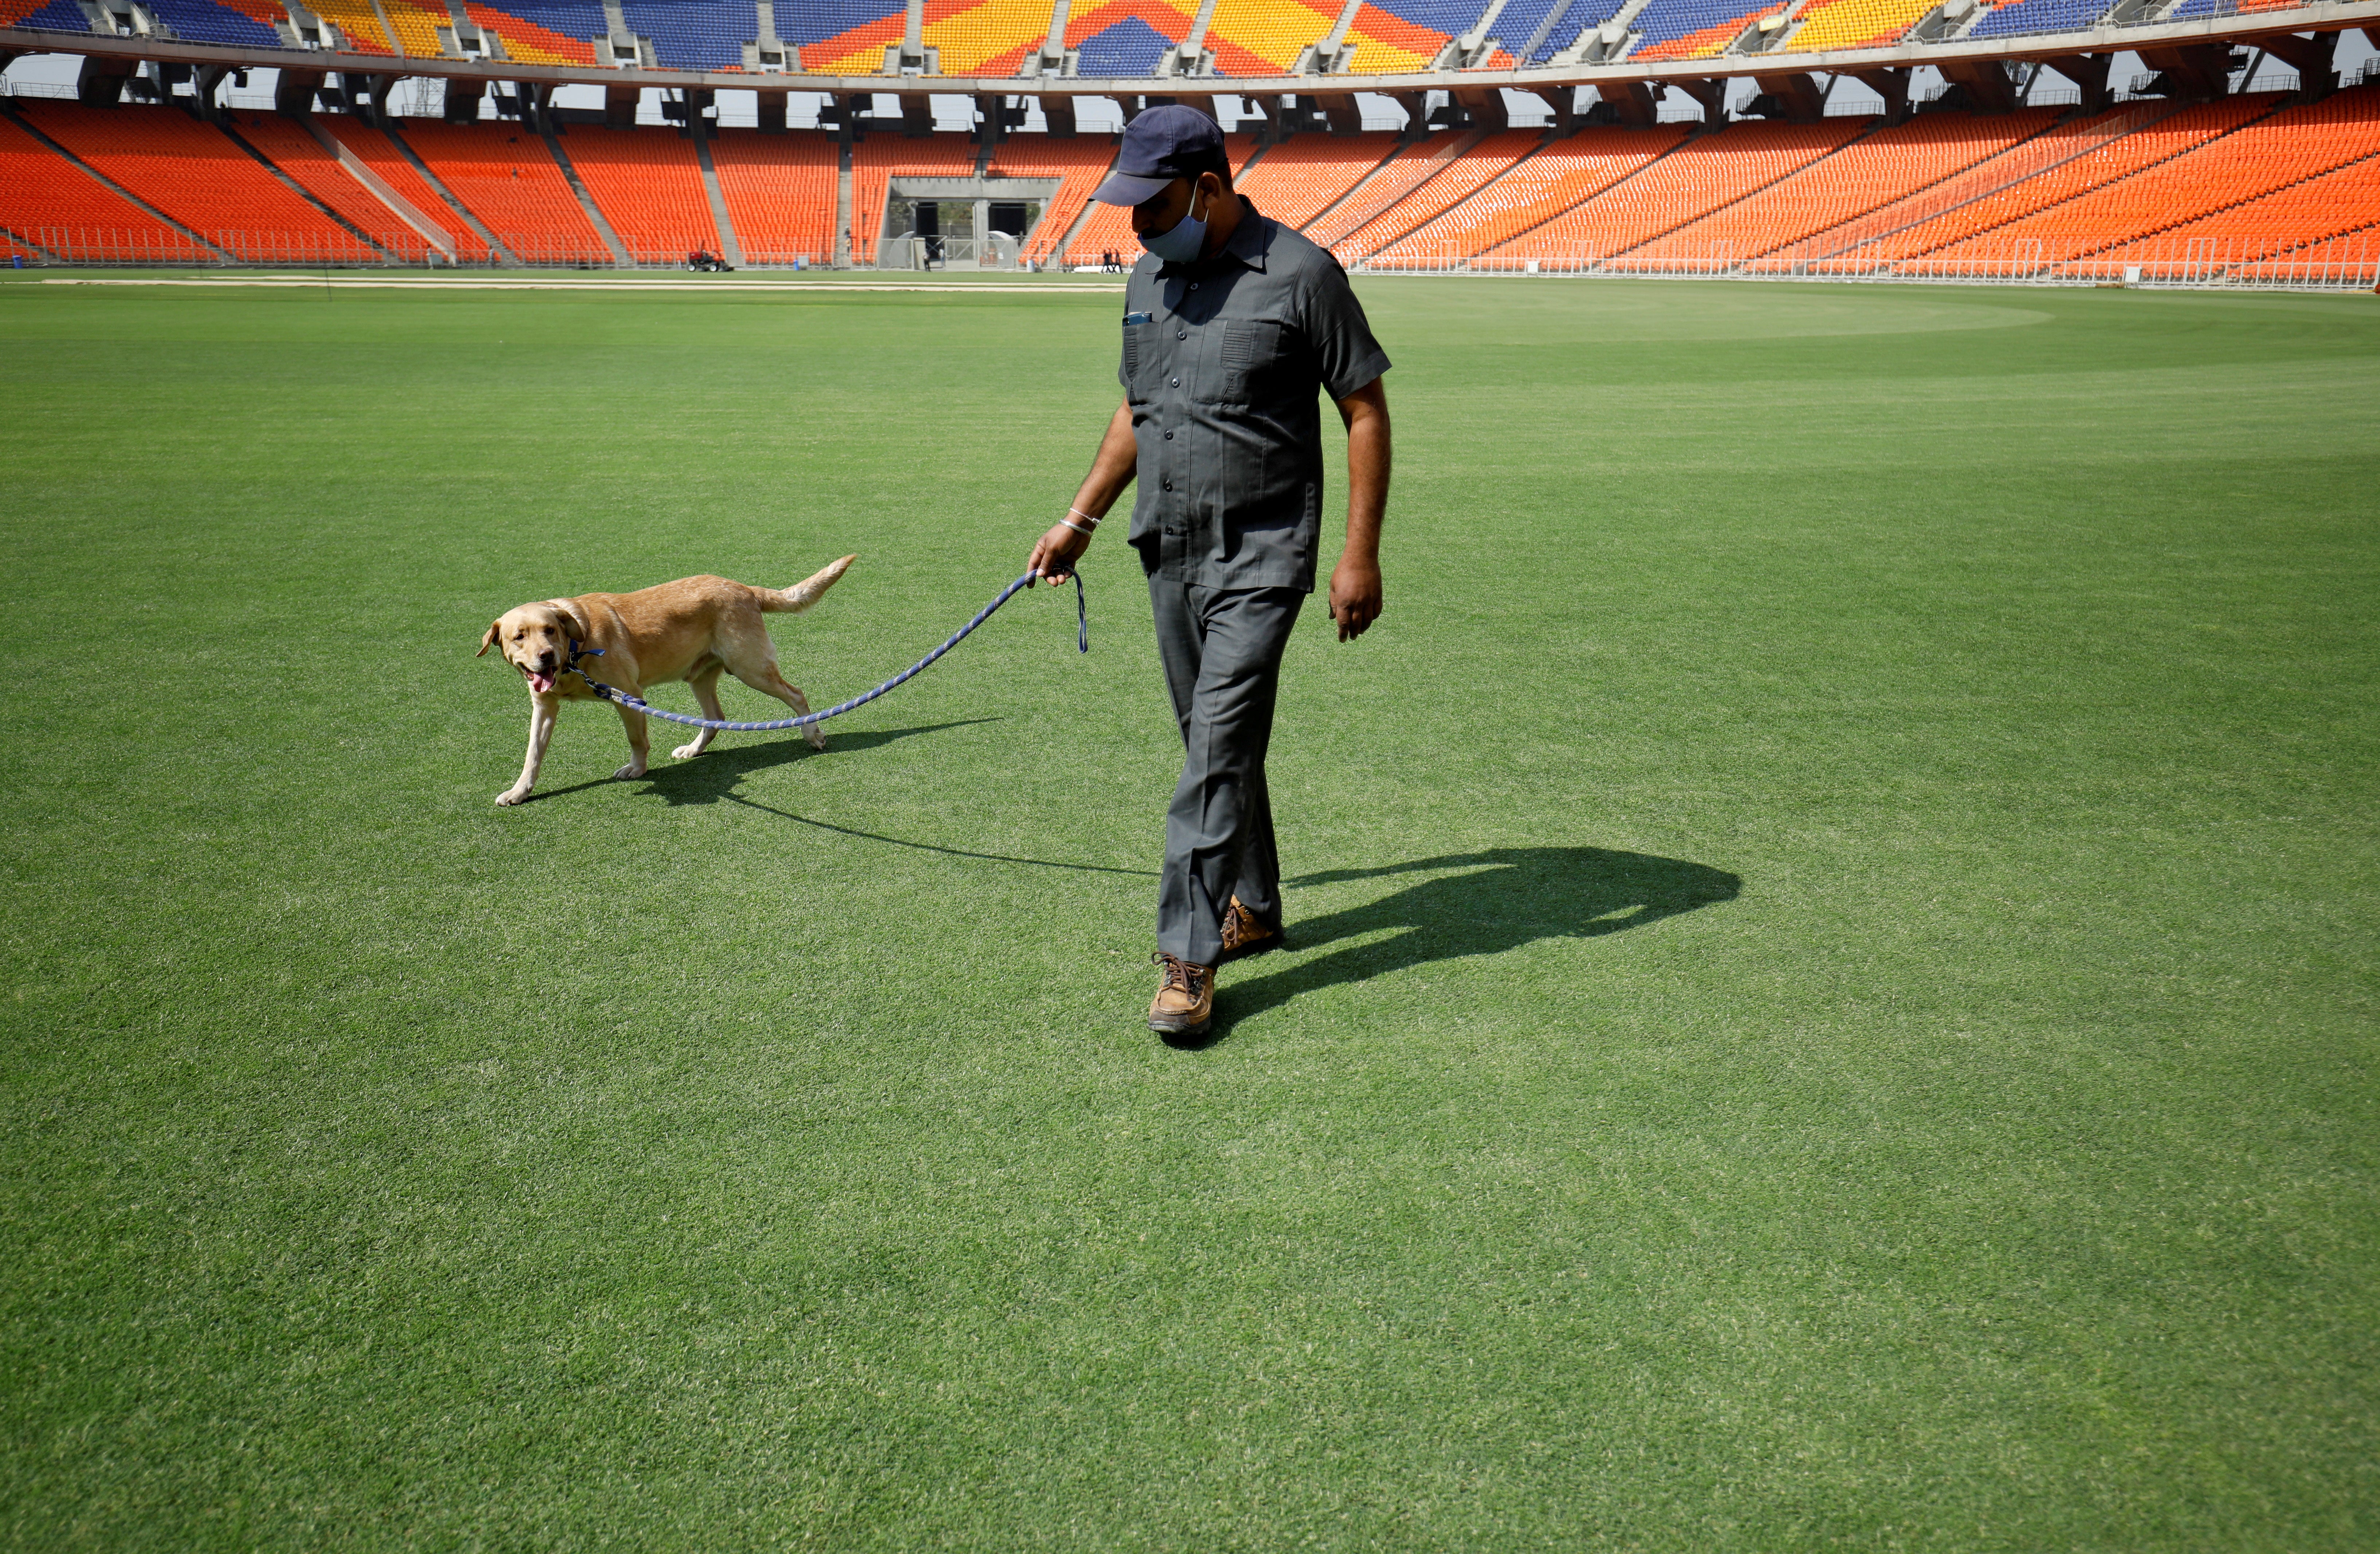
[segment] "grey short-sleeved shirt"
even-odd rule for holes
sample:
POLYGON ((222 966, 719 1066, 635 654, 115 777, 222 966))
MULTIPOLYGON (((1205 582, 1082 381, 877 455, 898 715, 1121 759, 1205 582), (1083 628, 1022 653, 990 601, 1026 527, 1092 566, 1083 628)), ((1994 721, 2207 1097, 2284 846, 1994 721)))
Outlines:
POLYGON ((1342 400, 1390 369, 1341 266, 1327 251, 1244 202, 1244 214, 1228 245, 1206 262, 1178 266, 1144 254, 1127 282, 1121 370, 1137 442, 1137 495, 1129 534, 1149 571, 1177 581, 1219 588, 1289 587, 1314 589, 1323 479, 1318 390, 1342 400))

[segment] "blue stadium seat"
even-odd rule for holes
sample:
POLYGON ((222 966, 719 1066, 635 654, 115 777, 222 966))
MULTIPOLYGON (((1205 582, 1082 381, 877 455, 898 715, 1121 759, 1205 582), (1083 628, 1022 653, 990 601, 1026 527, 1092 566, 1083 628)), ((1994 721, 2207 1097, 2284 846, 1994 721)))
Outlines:
POLYGON ((607 37, 610 29, 600 0, 492 0, 492 8, 520 18, 565 37, 591 41, 607 37))
POLYGON ((779 38, 801 47, 824 42, 868 24, 901 15, 904 9, 901 0, 779 0, 772 10, 779 38))
POLYGON ((172 30, 176 39, 254 47, 280 47, 283 40, 271 29, 246 14, 204 0, 150 0, 152 11, 172 30))
POLYGON ((623 0, 622 12, 632 32, 651 39, 656 60, 663 67, 699 69, 740 67, 744 61, 742 45, 758 38, 758 15, 749 0, 623 0))
POLYGON ((1079 50, 1078 73, 1083 76, 1102 78, 1148 76, 1172 42, 1140 18, 1128 17, 1105 28, 1084 40, 1079 50))
MULTIPOLYGON (((2000 6, 1981 18, 1967 37, 1981 39, 2045 32, 2076 30, 2091 27, 2107 9, 2110 0, 2015 0, 2010 4, 2000 6)), ((2185 0, 2185 9, 2197 0, 2185 0)))

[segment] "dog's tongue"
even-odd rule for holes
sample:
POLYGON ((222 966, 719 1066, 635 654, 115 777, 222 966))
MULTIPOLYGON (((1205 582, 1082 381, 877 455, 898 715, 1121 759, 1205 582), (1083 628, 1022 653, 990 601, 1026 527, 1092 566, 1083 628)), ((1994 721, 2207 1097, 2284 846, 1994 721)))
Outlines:
POLYGON ((528 673, 528 677, 535 692, 541 694, 552 691, 555 682, 552 676, 532 671, 528 673))

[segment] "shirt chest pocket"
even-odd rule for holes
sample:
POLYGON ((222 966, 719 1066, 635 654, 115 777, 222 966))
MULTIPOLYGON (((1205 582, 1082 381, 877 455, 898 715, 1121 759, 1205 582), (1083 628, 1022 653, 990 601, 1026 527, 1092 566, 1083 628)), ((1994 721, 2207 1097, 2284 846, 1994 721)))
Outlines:
POLYGON ((1167 363, 1158 337, 1158 324, 1140 314, 1141 322, 1127 322, 1123 329, 1122 375, 1129 402, 1145 403, 1155 397, 1155 386, 1160 380, 1167 363))
POLYGON ((1223 322, 1219 347, 1213 357, 1213 370, 1208 376, 1213 392, 1201 397, 1226 404, 1248 404, 1272 396, 1280 391, 1284 329, 1279 322, 1260 320, 1230 320, 1223 322))

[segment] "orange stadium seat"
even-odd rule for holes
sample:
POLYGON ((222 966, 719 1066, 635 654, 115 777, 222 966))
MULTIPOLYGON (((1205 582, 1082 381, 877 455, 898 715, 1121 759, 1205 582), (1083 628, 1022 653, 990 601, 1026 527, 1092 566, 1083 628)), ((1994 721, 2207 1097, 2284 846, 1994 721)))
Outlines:
POLYGON ((242 260, 370 261, 383 258, 379 249, 291 189, 227 136, 174 107, 99 109, 50 100, 22 100, 18 108, 30 124, 150 205, 242 260))
MULTIPOLYGON (((341 166, 337 160, 303 127, 279 115, 235 115, 230 127, 235 135, 269 159, 276 168, 383 248, 410 262, 424 262, 431 250, 430 242, 341 166)), ((421 213, 444 230, 455 225, 441 210, 424 210, 421 213)))
POLYGON ((1235 185, 1265 215, 1301 230, 1350 191, 1360 179, 1382 164, 1397 148, 1397 136, 1387 131, 1350 135, 1302 134, 1269 149, 1243 176, 1235 176, 1235 185))
MULTIPOLYGON (((2106 251, 2104 271, 2119 273, 2126 265, 2142 263, 2153 279, 2204 273, 2212 266, 2266 279, 2280 273, 2265 270, 2267 260, 2285 266, 2290 254, 2343 238, 2361 237, 2351 249, 2368 263, 2380 254, 2380 135, 2371 134, 2368 124, 2356 160, 2106 251)), ((2295 261, 2328 264, 2338 256, 2327 254, 2295 261)))
POLYGON ((563 151, 588 193, 636 261, 641 264, 677 264, 697 249, 717 253, 723 249, 703 183, 695 143, 666 127, 619 129, 575 125, 562 140, 563 151))
POLYGON ((1524 260, 1476 261, 1476 257, 1555 218, 1596 194, 1635 174, 1687 140, 1685 126, 1667 126, 1650 128, 1592 128, 1542 149, 1458 206, 1371 256, 1366 262, 1378 267, 1414 265, 1444 267, 1469 261, 1475 268, 1517 268, 1524 260))
POLYGON ((306 7, 322 19, 335 25, 354 53, 389 56, 395 53, 378 19, 371 0, 321 0, 306 7))
POLYGON ((2374 147, 2378 92, 2367 87, 2339 93, 2323 102, 2289 107, 2000 230, 2010 239, 2041 238, 2053 258, 2069 264, 2084 255, 2103 254, 2094 273, 2114 275, 2128 260, 2106 249, 2184 225, 2210 212, 2240 205, 2277 189, 2303 181, 2368 154, 2374 147))
POLYGON ((733 128, 718 131, 711 142, 711 157, 746 262, 757 265, 826 264, 836 258, 835 217, 838 204, 839 149, 832 136, 813 130, 765 135, 753 129, 733 128))
MULTIPOLYGON (((1496 256, 1560 268, 1597 261, 1609 266, 1630 250, 1746 197, 1836 152, 1867 125, 1867 120, 1836 119, 1807 125, 1741 123, 1699 137, 1564 214, 1493 251, 1496 256)), ((1671 256, 1618 267, 1650 272, 1725 268, 1740 257, 1730 249, 1711 248, 1691 256, 1671 256)))
POLYGON ((447 198, 419 172, 411 161, 377 128, 341 115, 323 115, 318 119, 351 154, 454 238, 458 258, 465 262, 486 262, 492 256, 487 245, 455 210, 447 198))
POLYGON ((1462 153, 1486 137, 1485 130, 1436 135, 1400 148, 1348 197, 1306 228, 1307 236, 1324 246, 1332 246, 1384 212, 1425 183, 1445 172, 1462 153))
POLYGON ((1090 195, 1115 162, 1115 146, 1104 137, 1061 138, 1047 136, 1013 136, 998 143, 987 170, 994 176, 1058 177, 1062 181, 1055 196, 1047 203, 1023 253, 1027 261, 1045 261, 1075 223, 1090 195))
POLYGON ((1512 168, 1542 142, 1541 131, 1512 130, 1488 136, 1456 158, 1443 173, 1420 184, 1415 189, 1332 246, 1342 263, 1353 263, 1437 218, 1512 168))
POLYGON ((855 262, 873 263, 892 176, 901 175, 922 176, 973 177, 978 152, 971 142, 952 135, 913 140, 895 135, 874 135, 854 146, 851 152, 853 178, 851 250, 855 262))
POLYGON ((136 261, 209 263, 216 257, 185 233, 132 204, 10 120, 0 116, 0 227, 7 232, 10 251, 67 261, 136 261))
POLYGON ((1924 115, 1894 127, 1876 128, 1837 152, 1748 197, 1642 246, 1629 257, 1646 260, 1685 258, 1725 249, 1742 262, 1777 252, 1815 233, 1832 228, 1946 178, 2050 126, 2056 111, 2045 108, 1984 118, 1958 113, 1924 115))
POLYGON ((1990 195, 1889 238, 1884 247, 1895 259, 1925 258, 1926 270, 1974 273, 2024 273, 2060 256, 2049 241, 2064 235, 2065 224, 2053 213, 2069 201, 2215 140, 2277 105, 2273 94, 2261 94, 2184 107, 2013 187, 1990 195))
POLYGON ((419 156, 443 187, 464 204, 516 259, 534 264, 610 263, 612 254, 536 132, 516 124, 494 121, 455 126, 427 118, 395 121, 394 132, 419 156))
POLYGON ((1214 53, 1217 74, 1234 77, 1268 77, 1286 74, 1307 46, 1319 42, 1332 29, 1342 7, 1322 0, 1216 0, 1204 46, 1214 53))
POLYGON ((1014 76, 1026 55, 1039 47, 1048 34, 1052 7, 1048 0, 927 0, 921 18, 921 42, 937 50, 941 70, 947 75, 1014 76))

